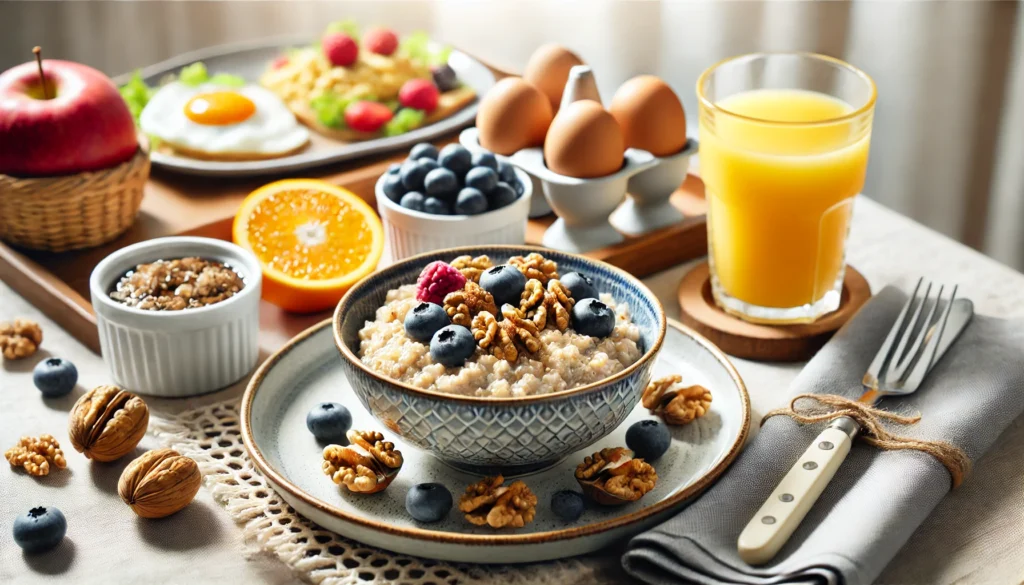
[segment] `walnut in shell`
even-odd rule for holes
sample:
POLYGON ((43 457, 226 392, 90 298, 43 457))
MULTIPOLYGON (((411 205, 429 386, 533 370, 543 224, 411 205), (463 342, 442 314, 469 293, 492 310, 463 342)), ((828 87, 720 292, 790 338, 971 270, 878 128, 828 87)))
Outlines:
POLYGON ((575 471, 575 477, 586 495, 596 502, 603 505, 620 505, 635 501, 654 488, 657 482, 657 474, 654 468, 642 459, 636 458, 631 450, 621 447, 600 450, 585 458, 575 471))
POLYGON ((146 433, 149 420, 149 411, 144 401, 134 394, 111 385, 103 385, 92 389, 81 397, 72 408, 69 419, 69 437, 73 447, 88 458, 103 462, 113 461, 131 452, 138 444, 146 433))
POLYGON ((350 446, 330 445, 324 448, 322 469, 332 480, 335 484, 342 485, 352 492, 368 494, 384 490, 396 477, 404 462, 401 452, 394 449, 394 444, 385 440, 381 432, 350 430, 346 433, 350 446))
POLYGON ((62 469, 66 468, 66 460, 57 440, 52 435, 44 434, 37 438, 25 436, 20 439, 17 445, 7 450, 4 455, 12 467, 21 467, 30 475, 37 477, 46 476, 50 472, 51 468, 62 469))
POLYGON ((180 511, 192 501, 200 488, 202 477, 197 463, 189 457, 183 456, 171 449, 150 450, 129 463, 122 473, 118 483, 118 492, 123 501, 139 516, 145 518, 162 518, 180 511))
POLYGON ((0 323, 0 349, 5 359, 13 360, 22 359, 33 355, 41 344, 43 339, 41 328, 36 322, 25 319, 16 319, 10 323, 0 323))
POLYGON ((487 525, 493 528, 514 527, 522 527, 533 520, 536 510, 537 498, 523 481, 517 480, 505 487, 503 475, 488 477, 467 487, 466 492, 460 499, 459 508, 470 523, 481 526, 487 525))
POLYGON ((642 396, 642 404, 653 414, 659 415, 668 425, 680 425, 687 424, 706 414, 712 401, 712 395, 708 389, 699 385, 685 387, 681 386, 682 375, 674 374, 650 382, 642 396))

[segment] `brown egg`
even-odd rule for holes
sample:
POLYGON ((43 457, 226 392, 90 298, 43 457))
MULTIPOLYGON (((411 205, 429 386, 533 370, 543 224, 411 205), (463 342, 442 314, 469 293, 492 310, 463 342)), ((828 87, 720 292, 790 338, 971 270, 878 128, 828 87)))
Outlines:
POLYGON ((549 102, 541 91, 521 78, 509 77, 499 81, 488 91, 480 102, 476 122, 481 146, 492 152, 506 156, 524 148, 543 145, 547 130, 552 121, 553 113, 549 102))
POLYGON ((577 55, 566 48, 556 44, 545 44, 535 50, 527 63, 523 78, 537 87, 547 96, 555 113, 559 108, 562 94, 568 79, 569 72, 572 67, 585 64, 577 55))
POLYGON ((623 166, 624 140, 621 130, 612 115, 596 102, 589 100, 582 100, 570 104, 558 112, 550 126, 544 146, 545 161, 548 168, 559 174, 580 178, 592 178, 604 176, 617 172, 623 166))
POLYGON ((616 91, 609 108, 622 130, 627 148, 636 148, 646 150, 659 157, 674 154, 683 149, 687 141, 686 130, 686 120, 683 106, 674 91, 660 78, 649 75, 641 75, 628 80, 616 91))

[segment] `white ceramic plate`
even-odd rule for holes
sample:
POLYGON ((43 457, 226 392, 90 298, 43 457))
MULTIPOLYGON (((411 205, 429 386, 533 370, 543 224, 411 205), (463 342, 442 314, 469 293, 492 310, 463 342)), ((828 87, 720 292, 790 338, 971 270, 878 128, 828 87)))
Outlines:
POLYGON ((599 448, 624 445, 626 429, 634 422, 651 416, 639 405, 617 431, 552 468, 522 478, 539 498, 535 521, 521 529, 498 530, 470 525, 454 507, 445 520, 432 525, 415 522, 403 508, 408 488, 420 482, 441 482, 449 488, 456 502, 466 486, 480 478, 450 468, 429 454, 404 443, 377 423, 353 395, 343 374, 328 320, 298 335, 263 364, 252 379, 243 398, 242 425, 243 440, 255 464, 290 505, 317 524, 360 542, 406 554, 451 561, 507 563, 534 562, 589 553, 652 527, 670 517, 711 484, 736 457, 744 443, 749 427, 749 399, 742 380, 724 354, 708 341, 681 324, 670 320, 664 346, 655 367, 655 377, 679 372, 688 383, 702 384, 710 389, 714 398, 709 413, 688 426, 673 428, 673 444, 664 456, 654 463, 659 476, 657 487, 640 501, 620 507, 592 506, 573 524, 559 519, 549 510, 552 493, 564 489, 579 489, 572 472, 584 456, 599 448), (306 429, 305 416, 312 407, 322 401, 341 402, 353 412, 354 428, 381 430, 403 453, 406 462, 394 482, 383 492, 369 496, 343 492, 321 472, 321 446, 306 429))
MULTIPOLYGON (((231 162, 206 161, 155 151, 150 154, 153 165, 185 174, 212 176, 250 176, 289 172, 386 152, 403 150, 419 142, 432 140, 447 133, 472 125, 475 118, 478 101, 495 83, 494 75, 484 64, 459 51, 452 51, 449 62, 461 81, 476 92, 478 100, 449 117, 399 136, 349 143, 336 142, 311 131, 312 144, 303 151, 293 155, 270 160, 231 162)), ((224 72, 239 75, 255 83, 270 62, 287 48, 308 45, 312 40, 308 37, 291 37, 217 46, 184 54, 141 70, 142 77, 150 86, 156 86, 167 74, 176 74, 182 67, 203 60, 211 74, 224 72)), ((114 78, 115 85, 122 85, 130 79, 131 73, 114 78)))

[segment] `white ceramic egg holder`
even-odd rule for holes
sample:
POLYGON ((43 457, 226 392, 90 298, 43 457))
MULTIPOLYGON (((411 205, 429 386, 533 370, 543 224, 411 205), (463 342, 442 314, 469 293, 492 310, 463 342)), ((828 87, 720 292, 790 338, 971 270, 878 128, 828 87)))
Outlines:
MULTIPOLYGON (((554 173, 546 166, 542 147, 534 147, 520 150, 508 157, 501 157, 530 175, 534 183, 534 205, 541 193, 558 218, 544 233, 542 246, 577 253, 582 253, 624 242, 624 235, 639 236, 683 221, 683 214, 670 203, 669 199, 687 176, 691 156, 698 151, 698 141, 690 139, 679 153, 663 157, 656 157, 648 151, 633 148, 625 150, 622 167, 615 173, 602 177, 583 179, 554 173)), ((560 109, 577 100, 589 99, 602 103, 592 70, 586 66, 574 66, 571 71, 562 97, 560 109)), ((468 128, 460 136, 460 142, 472 152, 483 150, 479 143, 479 134, 476 128, 468 128)), ((536 217, 531 206, 530 217, 536 217)))

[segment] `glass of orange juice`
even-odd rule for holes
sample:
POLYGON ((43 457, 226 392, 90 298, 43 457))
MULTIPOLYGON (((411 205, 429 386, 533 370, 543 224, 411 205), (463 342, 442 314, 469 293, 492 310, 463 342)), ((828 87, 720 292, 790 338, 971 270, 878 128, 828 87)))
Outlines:
POLYGON ((700 173, 705 185, 708 208, 709 259, 713 295, 719 307, 747 321, 775 324, 811 322, 839 307, 845 268, 845 250, 854 197, 864 185, 876 91, 874 83, 865 73, 838 59, 810 53, 763 53, 735 57, 716 64, 703 73, 696 84, 699 102, 700 173))

